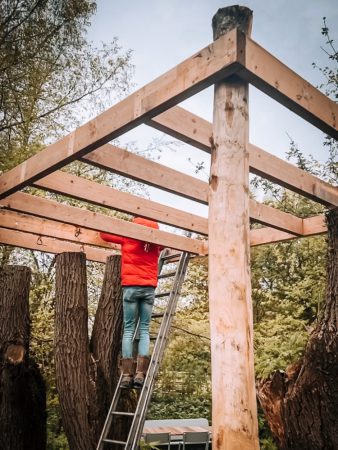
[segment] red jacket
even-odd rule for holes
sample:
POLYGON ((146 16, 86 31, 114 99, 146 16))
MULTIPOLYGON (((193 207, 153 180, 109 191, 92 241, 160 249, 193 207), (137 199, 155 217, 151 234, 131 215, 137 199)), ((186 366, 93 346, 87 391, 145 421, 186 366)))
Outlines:
MULTIPOLYGON (((106 241, 121 244, 122 256, 121 278, 122 286, 157 286, 158 272, 158 260, 160 252, 162 248, 158 245, 150 244, 137 240, 105 233, 100 233, 101 238, 106 241)), ((159 228, 156 222, 138 217, 133 219, 133 223, 135 223, 157 229, 159 228)))

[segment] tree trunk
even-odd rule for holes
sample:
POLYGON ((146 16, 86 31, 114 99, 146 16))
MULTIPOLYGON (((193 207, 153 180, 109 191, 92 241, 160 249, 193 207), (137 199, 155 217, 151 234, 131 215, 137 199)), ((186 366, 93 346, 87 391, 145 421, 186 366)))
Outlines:
MULTIPOLYGON (((111 402, 118 378, 118 361, 121 343, 122 323, 122 292, 120 278, 120 256, 108 257, 102 290, 96 314, 90 346, 88 340, 87 292, 85 255, 81 253, 63 253, 57 257, 56 266, 55 353, 56 376, 57 386, 61 408, 62 421, 71 449, 91 450, 95 449, 111 402)), ((125 395, 121 397, 129 409, 135 404, 134 396, 125 395)), ((118 438, 127 425, 118 423, 114 427, 114 436, 118 438)))
POLYGON ((325 310, 323 318, 312 334, 306 347, 304 357, 298 362, 289 367, 285 372, 277 371, 271 379, 260 384, 258 394, 262 406, 265 412, 271 429, 281 450, 338 450, 338 444, 338 301, 337 297, 338 291, 338 209, 327 212, 328 234, 328 279, 325 310))
POLYGON ((36 365, 29 357, 30 326, 29 307, 29 290, 31 274, 30 269, 26 267, 8 266, 0 270, 0 416, 0 426, 1 448, 5 450, 41 450, 46 448, 46 398, 44 382, 36 365))
POLYGON ((54 340, 55 352, 56 385, 58 391, 61 410, 62 421, 71 449, 78 449, 87 450, 95 448, 96 438, 97 407, 95 385, 95 364, 90 358, 88 336, 87 280, 86 275, 86 261, 84 253, 64 253, 57 256, 56 265, 56 293, 55 316, 55 336, 54 340))
POLYGON ((106 268, 102 288, 94 323, 90 344, 90 348, 94 358, 97 362, 97 370, 98 382, 102 385, 97 388, 101 391, 102 397, 102 402, 100 406, 106 411, 110 404, 109 398, 112 398, 117 382, 119 374, 118 372, 119 354, 121 346, 121 338, 123 321, 122 308, 122 291, 120 279, 120 262, 121 258, 118 254, 107 258, 106 268))

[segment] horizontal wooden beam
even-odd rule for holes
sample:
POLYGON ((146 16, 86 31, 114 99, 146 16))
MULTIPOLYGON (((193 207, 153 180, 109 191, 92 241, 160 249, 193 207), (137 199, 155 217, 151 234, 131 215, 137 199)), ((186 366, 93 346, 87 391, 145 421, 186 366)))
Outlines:
POLYGON ((0 177, 0 199, 30 184, 40 178, 47 175, 97 148, 102 145, 141 124, 145 121, 169 108, 218 81, 236 72, 239 66, 237 62, 238 56, 243 54, 243 40, 237 30, 233 30, 150 83, 57 142, 49 146, 37 154, 0 177))
MULTIPOLYGON (((27 243, 31 242, 31 249, 45 251, 52 253, 58 253, 64 251, 81 251, 68 246, 69 242, 78 244, 80 249, 85 248, 82 246, 89 246, 91 251, 93 246, 104 247, 110 251, 114 249, 119 250, 120 246, 116 244, 110 244, 99 238, 97 232, 81 227, 71 225, 26 214, 19 213, 11 210, 3 209, 0 212, 0 222, 2 227, 24 233, 28 233, 30 237, 27 243), (44 245, 41 250, 41 240, 39 237, 43 238, 46 237, 53 238, 53 248, 49 245, 46 247, 48 241, 41 239, 44 245), (62 243, 57 247, 57 241, 67 241, 66 248, 62 243)), ((268 227, 264 227, 259 229, 254 229, 250 231, 250 246, 256 246, 263 245, 291 240, 297 238, 298 236, 268 227)), ((304 237, 313 236, 319 234, 327 233, 324 216, 321 215, 303 220, 304 237)), ((11 235, 20 237, 17 241, 11 239, 0 243, 20 247, 28 248, 27 245, 20 245, 25 243, 26 239, 22 240, 19 235, 11 235)), ((97 254, 93 260, 103 262, 101 256, 97 254)), ((207 242, 205 242, 205 248, 207 248, 207 242)))
POLYGON ((327 232, 327 227, 324 215, 319 215, 309 218, 307 218, 303 219, 303 235, 306 236, 320 234, 327 232))
POLYGON ((244 68, 237 74, 243 79, 249 82, 257 88, 271 97, 304 119, 332 137, 338 140, 338 104, 330 99, 309 83, 285 65, 263 48, 251 39, 247 38, 246 43, 244 68))
MULTIPOLYGON (((312 200, 328 206, 333 205, 338 207, 338 188, 329 184, 289 163, 258 147, 249 143, 249 163, 251 172, 304 196, 312 200)), ((195 115, 180 107, 177 106, 151 119, 147 124, 157 129, 200 149, 210 154, 211 151, 212 124, 206 120, 195 115)))
POLYGON ((96 248, 89 245, 80 244, 46 236, 40 237, 30 233, 13 230, 10 229, 0 228, 0 244, 23 248, 38 251, 49 253, 58 254, 64 252, 84 252, 88 260, 102 263, 106 262, 107 257, 113 255, 115 251, 96 247, 96 248))
POLYGON ((205 218, 163 205, 159 203, 120 191, 104 185, 67 173, 61 171, 57 171, 35 182, 34 186, 59 194, 65 195, 91 203, 124 212, 149 218, 165 224, 174 226, 183 229, 206 235, 208 232, 208 225, 205 218))
MULTIPOLYGON (((208 184, 198 179, 144 158, 127 151, 111 145, 106 145, 81 159, 101 168, 115 172, 119 174, 165 190, 199 202, 203 204, 208 204, 208 184)), ((252 220, 262 224, 270 226, 299 235, 302 235, 302 224, 301 219, 291 214, 288 214, 271 207, 259 203, 250 199, 250 216, 252 220)))
MULTIPOLYGON (((292 240, 298 238, 295 235, 288 233, 269 227, 263 227, 258 229, 254 229, 250 231, 251 246, 256 246, 263 245, 280 242, 292 240)), ((327 232, 327 227, 325 223, 325 219, 324 215, 321 215, 309 218, 302 219, 303 225, 303 233, 302 237, 308 237, 323 234, 327 232)))
POLYGON ((8 209, 34 215, 98 231, 115 234, 140 240, 160 245, 166 247, 197 254, 204 254, 204 245, 203 241, 193 239, 146 227, 129 222, 79 208, 59 203, 55 201, 19 192, 18 192, 0 201, 0 205, 8 209))
POLYGON ((1 227, 29 233, 41 236, 53 237, 57 239, 65 240, 81 244, 108 248, 111 250, 113 249, 120 250, 120 245, 105 242, 99 237, 97 232, 86 228, 72 225, 30 215, 4 209, 0 209, 0 219, 1 227))
POLYGON ((205 188, 206 183, 194 177, 185 174, 125 150, 109 144, 107 144, 82 158, 81 161, 118 174, 160 189, 165 191, 183 196, 185 198, 207 204, 207 191, 205 188))

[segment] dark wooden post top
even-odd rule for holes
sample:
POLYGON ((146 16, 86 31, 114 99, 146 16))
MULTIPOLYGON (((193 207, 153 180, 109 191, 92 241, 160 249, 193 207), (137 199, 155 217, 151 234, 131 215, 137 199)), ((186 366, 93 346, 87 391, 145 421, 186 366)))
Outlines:
POLYGON ((218 9, 217 13, 213 17, 212 22, 213 36, 214 40, 218 39, 219 37, 237 27, 244 33, 250 36, 251 32, 252 20, 252 10, 246 7, 237 5, 232 5, 234 6, 230 6, 218 9))

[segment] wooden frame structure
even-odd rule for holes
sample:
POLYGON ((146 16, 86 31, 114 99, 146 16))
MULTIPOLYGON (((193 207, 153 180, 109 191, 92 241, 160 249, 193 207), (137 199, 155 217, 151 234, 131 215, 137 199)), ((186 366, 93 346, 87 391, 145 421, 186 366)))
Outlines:
MULTIPOLYGON (((250 83, 330 136, 337 139, 338 105, 332 101, 270 54, 237 27, 103 113, 0 177, 0 244, 9 245, 53 253, 68 251, 84 251, 89 260, 102 262, 119 247, 105 243, 98 238, 97 231, 114 233, 201 255, 209 255, 208 236, 211 244, 209 257, 213 272, 210 278, 210 291, 217 289, 216 280, 228 275, 228 270, 215 254, 215 247, 223 248, 222 233, 217 228, 223 214, 244 216, 247 229, 249 220, 263 224, 263 228, 251 230, 246 240, 253 246, 325 233, 326 229, 323 217, 300 218, 249 199, 248 190, 243 194, 245 202, 235 205, 227 198, 227 211, 220 203, 223 194, 219 189, 226 189, 231 165, 224 174, 224 162, 231 164, 214 144, 222 141, 222 118, 215 118, 212 124, 178 106, 180 102, 215 83, 227 96, 237 94, 231 107, 236 118, 240 102, 237 92, 246 92, 246 85, 250 83), (213 155, 213 172, 209 184, 107 143, 141 124, 146 124, 213 155), (59 170, 76 159, 206 205, 213 211, 208 219, 110 188, 59 170), (20 191, 27 186, 33 186, 43 190, 134 215, 139 215, 198 234, 205 239, 198 239, 144 227, 109 216, 20 191), (219 215, 220 206, 224 211, 219 215)), ((240 138, 244 149, 241 177, 247 180, 250 171, 306 197, 329 207, 338 207, 338 189, 259 148, 247 142, 245 137, 236 126, 226 138, 230 142, 240 138)), ((213 432, 215 449, 237 449, 239 441, 244 449, 258 448, 254 418, 238 419, 236 423, 223 412, 231 402, 230 411, 238 411, 238 416, 245 407, 252 417, 256 409, 216 396, 213 400, 213 432), (236 430, 245 438, 230 445, 236 430)), ((215 331, 213 372, 218 371, 217 381, 229 371, 220 355, 224 352, 222 339, 226 341, 226 329, 215 331)), ((219 302, 210 296, 211 328, 215 327, 215 315, 221 315, 223 296, 219 302)), ((250 380, 243 380, 243 390, 254 390, 253 375, 249 369, 250 380)), ((238 364, 245 365, 245 359, 239 350, 238 364)), ((213 388, 218 395, 222 387, 213 382, 213 388)), ((239 119, 247 126, 248 117, 239 119)), ((241 335, 238 342, 248 338, 241 335)), ((224 120, 229 124, 229 113, 224 120)), ((247 312, 250 321, 250 307, 247 312)), ((241 269, 239 260, 237 271, 241 269)))

